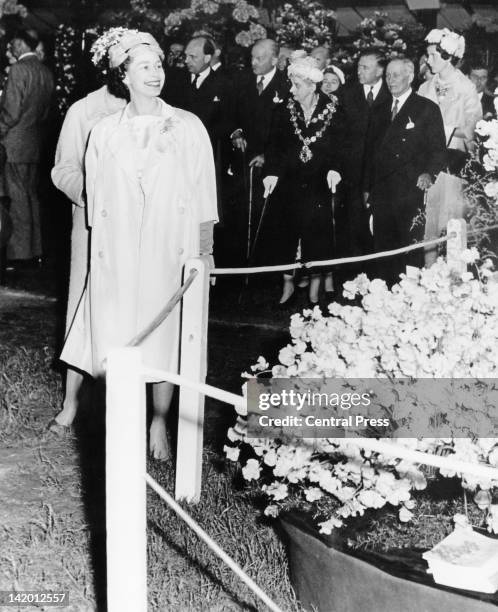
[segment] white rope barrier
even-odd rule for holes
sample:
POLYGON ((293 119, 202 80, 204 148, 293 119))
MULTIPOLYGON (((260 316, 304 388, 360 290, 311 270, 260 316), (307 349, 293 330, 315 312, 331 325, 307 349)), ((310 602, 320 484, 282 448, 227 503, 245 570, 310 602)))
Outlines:
POLYGON ((269 609, 273 612, 283 612, 266 594, 242 569, 224 550, 219 547, 216 543, 200 526, 188 513, 184 511, 181 507, 150 475, 146 474, 145 479, 147 483, 169 506, 196 534, 252 591, 258 598, 262 600, 269 609))
POLYGON ((271 266, 264 266, 244 268, 215 268, 210 271, 210 275, 247 274, 252 274, 268 272, 290 271, 292 270, 315 267, 321 267, 333 265, 339 265, 351 263, 363 262, 397 255, 446 242, 455 236, 451 234, 443 237, 411 245, 388 251, 384 251, 366 255, 333 259, 320 261, 313 261, 301 263, 286 264, 271 266))
POLYGON ((242 410, 246 410, 247 405, 244 397, 218 388, 207 384, 191 381, 180 375, 153 368, 143 367, 142 372, 148 380, 148 382, 156 382, 167 381, 180 386, 184 386, 197 391, 207 396, 221 401, 242 410))
POLYGON ((498 481, 498 468, 481 464, 476 464, 459 460, 446 456, 437 455, 427 452, 413 450, 399 444, 394 444, 375 439, 365 438, 351 438, 347 441, 362 447, 367 450, 402 459, 460 473, 471 474, 485 479, 498 481))
MULTIPOLYGON (((412 450, 402 445, 384 442, 371 438, 347 438, 348 442, 356 444, 365 449, 391 456, 439 468, 466 473, 492 480, 498 480, 498 468, 479 464, 468 463, 445 456, 441 456, 426 452, 412 450)), ((146 377, 155 381, 166 380, 174 384, 182 385, 225 403, 245 411, 247 410, 247 401, 245 397, 232 393, 211 385, 191 381, 179 375, 161 370, 144 367, 142 371, 146 377)))

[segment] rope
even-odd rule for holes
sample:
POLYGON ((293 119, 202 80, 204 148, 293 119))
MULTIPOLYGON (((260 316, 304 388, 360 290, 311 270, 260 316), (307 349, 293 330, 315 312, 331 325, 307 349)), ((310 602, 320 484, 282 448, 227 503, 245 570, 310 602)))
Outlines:
MULTIPOLYGON (((244 268, 215 268, 210 271, 210 275, 251 274, 255 274, 271 272, 282 272, 315 267, 321 267, 344 264, 362 262, 398 255, 429 246, 434 246, 446 242, 451 238, 455 237, 454 233, 443 237, 414 244, 393 250, 380 252, 367 255, 351 257, 340 258, 328 260, 270 266, 264 266, 244 268)), ((498 229, 498 224, 493 225, 467 232, 467 237, 486 232, 494 229, 498 229)))
POLYGON ((442 456, 424 452, 409 449, 399 444, 393 444, 373 439, 361 438, 363 439, 351 438, 347 441, 358 445, 363 448, 386 455, 409 460, 414 462, 454 471, 458 473, 466 473, 492 480, 498 480, 498 468, 477 463, 475 464, 454 459, 448 456, 442 456))
POLYGON ((260 599, 261 599, 272 612, 283 612, 258 586, 242 569, 232 558, 219 547, 216 543, 200 526, 189 514, 184 511, 178 503, 150 476, 146 473, 145 478, 147 483, 170 507, 196 534, 200 539, 204 541, 207 545, 254 593, 260 599))
POLYGON ((198 270, 191 270, 190 274, 185 282, 175 293, 159 313, 144 329, 128 342, 127 347, 135 347, 139 345, 156 329, 160 326, 172 311, 182 298, 185 293, 193 282, 198 273, 198 270))
POLYGON ((198 391, 204 395, 208 396, 233 406, 242 410, 246 410, 247 403, 244 397, 218 388, 204 383, 196 382, 190 380, 180 375, 162 370, 145 367, 141 369, 145 376, 155 382, 167 381, 180 386, 182 385, 191 389, 198 391))
POLYGON ((321 261, 315 261, 300 263, 271 266, 265 266, 245 268, 215 268, 210 271, 210 275, 245 274, 251 274, 269 272, 287 271, 305 268, 316 267, 320 267, 350 263, 362 262, 396 255, 426 247, 436 245, 447 241, 455 235, 451 235, 403 247, 393 250, 380 252, 367 255, 341 258, 321 261))

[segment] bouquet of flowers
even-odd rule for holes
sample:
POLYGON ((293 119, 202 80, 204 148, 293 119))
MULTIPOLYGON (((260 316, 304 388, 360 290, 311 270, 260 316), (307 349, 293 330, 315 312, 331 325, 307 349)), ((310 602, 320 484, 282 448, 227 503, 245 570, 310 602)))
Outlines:
POLYGON ((186 40, 196 31, 207 31, 216 38, 229 43, 233 42, 243 47, 248 47, 258 40, 267 37, 266 29, 259 22, 260 14, 257 8, 245 0, 192 0, 189 8, 172 11, 164 20, 164 31, 167 36, 178 36, 186 40))
POLYGON ((331 45, 335 38, 336 30, 336 14, 333 10, 325 8, 320 2, 311 0, 295 0, 291 3, 286 3, 282 6, 277 8, 273 17, 273 21, 277 43, 282 44, 287 43, 298 48, 303 48, 309 51, 314 47, 322 45, 331 45))
MULTIPOLYGON (((498 120, 492 119, 490 120, 482 120, 477 123, 475 133, 476 146, 472 152, 470 158, 462 172, 462 178, 466 180, 465 191, 468 207, 467 213, 471 227, 476 230, 498 224, 498 120)), ((498 253, 489 250, 489 237, 484 234, 478 234, 474 240, 477 246, 488 249, 488 254, 497 257, 498 253)), ((498 110, 498 98, 495 98, 495 105, 498 110)))
POLYGON ((424 37, 424 30, 419 24, 414 25, 389 21, 386 13, 375 12, 373 16, 363 19, 357 28, 357 34, 359 37, 353 43, 353 51, 356 58, 363 49, 371 48, 381 50, 385 55, 387 59, 391 59, 400 55, 404 55, 408 52, 414 52, 416 46, 421 45, 424 37))
MULTIPOLYGON (((445 407, 430 397, 417 397, 412 409, 396 415, 399 394, 404 392, 400 379, 405 379, 408 391, 413 378, 447 379, 494 378, 498 372, 498 284, 494 278, 490 261, 486 260, 475 275, 469 272, 458 274, 441 258, 430 268, 405 277, 390 290, 380 279, 370 280, 363 274, 344 285, 344 297, 361 300, 361 305, 330 304, 327 318, 316 308, 291 317, 290 333, 293 341, 280 351, 278 364, 270 370, 275 378, 334 379, 380 378, 392 381, 392 397, 384 402, 398 421, 420 419, 427 406, 444 416, 445 407)), ((430 470, 406 460, 364 450, 350 438, 248 438, 246 414, 239 414, 236 424, 228 430, 227 459, 241 462, 243 478, 270 500, 264 514, 275 517, 281 510, 295 508, 310 511, 318 518, 321 532, 328 533, 347 519, 389 505, 397 508, 400 521, 410 521, 415 503, 411 493, 425 488, 430 470)), ((459 395, 458 418, 452 413, 452 430, 443 437, 398 437, 394 442, 413 449, 445 455, 465 461, 498 466, 498 438, 478 437, 476 422, 480 423, 487 436, 493 429, 496 400, 496 391, 482 393, 474 387, 459 395)), ((459 477, 465 490, 473 492, 490 530, 497 531, 498 506, 493 501, 492 491, 498 482, 440 469, 440 477, 459 477)), ((466 263, 477 261, 478 252, 471 248, 461 254, 466 263)), ((250 377, 269 367, 265 359, 260 357, 250 377)), ((385 438, 385 443, 394 444, 393 439, 385 438)))

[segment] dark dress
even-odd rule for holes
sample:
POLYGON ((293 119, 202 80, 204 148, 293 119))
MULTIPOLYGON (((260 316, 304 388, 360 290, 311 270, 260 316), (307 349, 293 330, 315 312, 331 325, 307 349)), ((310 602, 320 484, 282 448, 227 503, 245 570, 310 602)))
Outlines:
MULTIPOLYGON (((301 239, 301 261, 332 259, 337 253, 334 237, 332 210, 332 195, 327 183, 327 174, 331 169, 342 173, 346 139, 345 119, 340 107, 320 91, 317 105, 308 126, 306 126, 301 106, 291 98, 277 110, 274 116, 268 145, 265 154, 264 176, 278 176, 279 180, 275 189, 269 198, 265 253, 266 263, 285 264, 294 262, 299 241, 301 239), (302 159, 303 144, 296 133, 292 120, 292 106, 295 112, 297 127, 305 138, 317 137, 309 146, 311 157, 307 162, 302 159)), ((338 240, 344 229, 336 216, 335 234, 338 240)), ((340 186, 335 199, 340 198, 340 186)))

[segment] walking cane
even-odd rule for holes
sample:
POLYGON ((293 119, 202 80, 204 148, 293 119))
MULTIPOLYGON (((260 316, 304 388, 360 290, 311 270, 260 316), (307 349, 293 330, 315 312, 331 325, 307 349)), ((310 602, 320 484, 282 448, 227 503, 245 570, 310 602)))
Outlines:
POLYGON ((248 217, 247 238, 246 259, 249 263, 249 259, 251 250, 251 241, 252 219, 253 197, 253 174, 254 166, 250 166, 249 177, 249 189, 248 212, 248 217))
POLYGON ((332 223, 333 236, 333 240, 334 250, 338 249, 337 248, 336 237, 336 232, 335 211, 335 193, 332 193, 331 200, 332 223))
MULTIPOLYGON (((256 231, 255 237, 251 247, 248 253, 247 262, 248 268, 253 260, 259 236, 267 206, 270 194, 268 194, 265 199, 263 205, 261 214, 256 231)), ((240 304, 242 300, 242 296, 244 289, 243 287, 239 295, 238 303, 240 304)), ((246 275, 246 279, 248 279, 248 275, 246 275)), ((247 286, 247 280, 246 283, 247 286)))
MULTIPOLYGON (((250 166, 249 175, 249 188, 248 211, 247 238, 246 249, 246 264, 249 265, 249 261, 251 249, 252 218, 253 200, 253 174, 254 166, 250 166)), ((249 277, 245 274, 245 284, 247 287, 249 277)))

